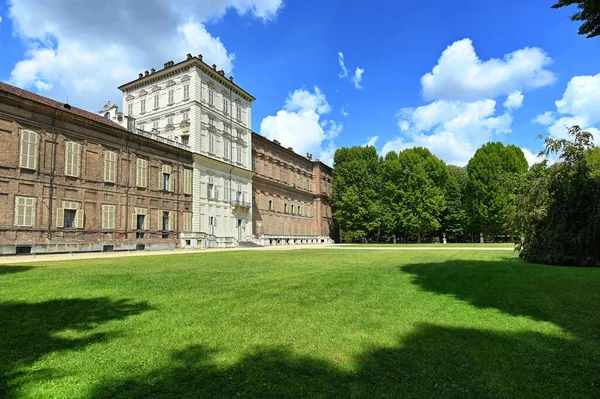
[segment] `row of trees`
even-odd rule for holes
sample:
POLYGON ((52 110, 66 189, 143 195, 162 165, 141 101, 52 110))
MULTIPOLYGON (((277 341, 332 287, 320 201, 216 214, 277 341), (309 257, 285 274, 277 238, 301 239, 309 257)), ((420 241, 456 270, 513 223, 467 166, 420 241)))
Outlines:
POLYGON ((444 233, 450 240, 464 240, 480 233, 493 237, 500 235, 513 237, 516 231, 516 198, 520 179, 527 170, 527 162, 522 151, 517 147, 500 143, 488 143, 478 150, 466 168, 447 165, 425 148, 417 147, 404 150, 399 153, 391 152, 383 158, 378 156, 374 147, 358 147, 337 149, 334 159, 334 187, 332 201, 335 217, 340 227, 342 240, 357 242, 403 239, 421 241, 423 236, 440 238, 444 233))

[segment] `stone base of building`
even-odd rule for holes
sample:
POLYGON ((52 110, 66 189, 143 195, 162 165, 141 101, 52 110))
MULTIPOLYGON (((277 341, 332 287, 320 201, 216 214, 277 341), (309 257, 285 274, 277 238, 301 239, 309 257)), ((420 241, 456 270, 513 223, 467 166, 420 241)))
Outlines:
POLYGON ((92 243, 76 242, 56 242, 40 244, 6 244, 0 245, 0 255, 27 255, 50 254, 93 252, 104 252, 127 251, 150 250, 170 250, 176 248, 176 243, 172 241, 162 242, 151 242, 137 241, 135 242, 96 242, 92 243))
POLYGON ((262 235, 255 241, 260 245, 264 246, 287 245, 297 245, 320 244, 332 244, 335 242, 329 237, 324 236, 302 235, 262 235))
POLYGON ((180 242, 179 247, 183 249, 191 249, 214 248, 233 248, 238 246, 238 240, 232 237, 219 237, 204 233, 198 232, 193 233, 180 233, 180 242))

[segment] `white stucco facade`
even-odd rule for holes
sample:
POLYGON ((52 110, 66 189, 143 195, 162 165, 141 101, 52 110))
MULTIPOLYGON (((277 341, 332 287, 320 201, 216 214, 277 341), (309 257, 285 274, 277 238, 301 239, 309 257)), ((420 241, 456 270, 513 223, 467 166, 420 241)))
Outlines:
POLYGON ((193 190, 193 209, 192 232, 182 233, 182 246, 200 247, 233 246, 252 237, 252 163, 251 104, 255 99, 234 83, 232 78, 226 78, 223 72, 204 63, 201 56, 195 57, 188 55, 188 59, 177 64, 168 61, 162 70, 140 74, 139 78, 118 88, 123 94, 123 112, 129 119, 134 118, 136 127, 184 145, 189 145, 194 155, 193 190))

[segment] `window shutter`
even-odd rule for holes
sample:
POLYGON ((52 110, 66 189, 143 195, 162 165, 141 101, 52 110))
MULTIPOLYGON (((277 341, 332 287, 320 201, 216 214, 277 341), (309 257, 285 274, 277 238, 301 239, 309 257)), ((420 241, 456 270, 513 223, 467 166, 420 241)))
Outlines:
POLYGON ((132 215, 131 224, 130 229, 133 230, 137 230, 137 213, 134 212, 132 215))
POLYGON ((174 231, 174 214, 176 214, 172 211, 169 212, 168 229, 170 231, 174 231))
POLYGON ((76 213, 76 220, 75 227, 78 228, 83 228, 84 224, 84 211, 82 210, 77 210, 76 213))
POLYGON ((106 229, 107 227, 108 221, 107 223, 108 218, 107 211, 107 207, 103 205, 102 208, 102 221, 101 223, 102 229, 106 229))
POLYGON ((71 141, 66 143, 65 164, 65 174, 70 176, 71 174, 72 176, 72 166, 71 159, 72 149, 72 145, 71 141))
POLYGON ((162 210, 157 210, 157 219, 155 224, 156 226, 156 230, 163 230, 164 228, 164 226, 162 224, 162 210))
POLYGON ((64 208, 59 208, 57 209, 56 222, 56 227, 60 227, 60 228, 64 227, 64 208))
POLYGON ((74 147, 74 161, 73 159, 74 167, 74 172, 75 176, 79 177, 80 176, 80 172, 81 152, 81 145, 77 143, 73 143, 74 147))
POLYGON ((164 164, 161 169, 158 173, 158 188, 159 190, 163 190, 163 184, 162 180, 164 171, 164 164))
POLYGON ((174 192, 175 190, 175 175, 173 174, 171 174, 169 180, 169 190, 170 192, 174 192))

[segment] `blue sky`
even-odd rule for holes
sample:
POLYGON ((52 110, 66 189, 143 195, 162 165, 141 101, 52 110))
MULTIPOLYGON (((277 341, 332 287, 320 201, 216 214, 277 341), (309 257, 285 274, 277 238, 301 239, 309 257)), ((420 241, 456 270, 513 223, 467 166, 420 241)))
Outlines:
POLYGON ((576 123, 600 136, 600 39, 587 39, 577 34, 578 25, 568 19, 575 9, 551 10, 554 0, 489 2, 473 1, 444 2, 429 0, 382 1, 214 0, 201 2, 148 0, 124 1, 108 0, 93 8, 89 2, 70 0, 0 0, 0 80, 64 101, 69 94, 71 103, 95 112, 109 99, 121 105, 118 85, 135 78, 140 71, 160 67, 168 60, 181 61, 187 53, 202 53, 209 64, 214 63, 234 75, 236 82, 257 98, 253 106, 252 130, 277 139, 301 153, 310 152, 330 163, 336 147, 373 143, 380 153, 422 144, 449 163, 465 164, 478 146, 490 140, 519 145, 529 158, 542 147, 537 134, 564 135, 565 126, 576 123), (358 85, 351 81, 359 68, 363 71, 358 85), (340 52, 348 75, 340 65, 340 52))

